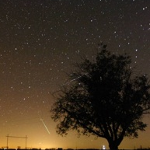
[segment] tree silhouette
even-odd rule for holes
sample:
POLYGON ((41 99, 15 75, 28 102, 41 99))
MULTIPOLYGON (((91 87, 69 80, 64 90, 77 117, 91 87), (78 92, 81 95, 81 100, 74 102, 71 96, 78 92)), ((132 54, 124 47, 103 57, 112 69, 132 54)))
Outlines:
POLYGON ((77 69, 70 77, 72 82, 70 86, 62 89, 58 97, 51 110, 52 114, 52 119, 59 122, 57 126, 57 132, 62 135, 66 134, 70 129, 75 130, 85 135, 93 135, 104 138, 108 141, 110 149, 113 150, 117 150, 120 144, 125 136, 138 137, 138 130, 144 131, 146 124, 142 120, 142 115, 149 113, 150 107, 150 95, 149 90, 150 86, 148 82, 148 78, 144 75, 136 75, 133 70, 130 66, 131 62, 130 56, 126 55, 116 55, 111 53, 106 49, 106 45, 102 45, 103 47, 101 51, 97 55, 95 61, 91 61, 86 59, 81 63, 77 65, 77 69))

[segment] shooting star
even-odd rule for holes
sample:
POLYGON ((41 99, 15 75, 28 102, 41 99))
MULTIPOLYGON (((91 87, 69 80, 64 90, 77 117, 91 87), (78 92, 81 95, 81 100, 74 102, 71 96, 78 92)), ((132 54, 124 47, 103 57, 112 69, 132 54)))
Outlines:
POLYGON ((50 133, 50 132, 47 127, 43 120, 44 119, 40 119, 43 124, 45 128, 48 133, 49 135, 50 133))
POLYGON ((68 85, 72 82, 84 76, 85 75, 89 74, 87 73, 84 74, 79 76, 63 84, 62 86, 68 85))

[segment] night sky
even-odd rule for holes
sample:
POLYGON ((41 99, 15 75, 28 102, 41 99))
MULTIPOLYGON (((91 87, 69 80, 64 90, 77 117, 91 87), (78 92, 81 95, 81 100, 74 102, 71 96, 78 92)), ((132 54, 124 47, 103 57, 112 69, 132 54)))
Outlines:
MULTIPOLYGON (((53 93, 59 90, 59 86, 69 86, 69 82, 66 77, 66 73, 70 73, 74 69, 73 64, 80 62, 82 57, 93 59, 97 51, 98 43, 103 42, 108 45, 107 49, 116 54, 122 54, 126 53, 132 56, 132 64, 138 73, 147 74, 150 78, 150 1, 148 0, 0 0, 0 147, 6 147, 7 135, 11 136, 28 137, 27 143, 27 147, 48 148, 101 148, 104 144, 108 149, 107 141, 100 138, 81 136, 79 139, 76 132, 70 132, 66 137, 62 137, 56 133, 55 129, 56 125, 51 119, 50 109, 54 101, 53 93)), ((119 148, 129 148, 150 147, 150 117, 145 115, 144 120, 149 124, 145 132, 139 133, 139 139, 125 139, 122 143, 119 148)), ((18 146, 25 147, 25 140, 18 138, 9 138, 9 147, 16 147, 18 146)))

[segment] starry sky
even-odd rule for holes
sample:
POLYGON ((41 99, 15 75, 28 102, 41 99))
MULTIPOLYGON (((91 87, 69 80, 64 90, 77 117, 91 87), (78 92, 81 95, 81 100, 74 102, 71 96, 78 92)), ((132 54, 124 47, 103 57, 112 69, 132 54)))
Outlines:
MULTIPOLYGON (((50 109, 55 100, 53 94, 62 86, 69 86, 69 82, 65 74, 70 72, 74 69, 73 64, 80 62, 82 57, 93 59, 97 51, 98 43, 103 42, 108 45, 107 49, 116 54, 122 54, 126 53, 130 55, 132 59, 132 66, 135 66, 137 72, 150 76, 150 70, 149 66, 150 62, 150 0, 60 0, 1 0, 0 3, 0 113, 0 147, 6 147, 7 141, 6 135, 20 137, 28 136, 27 147, 48 148, 101 148, 104 144, 108 148, 107 140, 99 138, 82 136, 78 137, 77 133, 70 131, 66 137, 62 137, 56 133, 55 129, 56 125, 51 119, 50 109)), ((119 148, 128 148, 149 147, 150 131, 150 117, 146 115, 143 119, 149 124, 145 132, 139 133, 139 139, 124 139, 119 148)), ((25 147, 25 138, 9 138, 9 147, 16 147, 18 146, 25 147)))

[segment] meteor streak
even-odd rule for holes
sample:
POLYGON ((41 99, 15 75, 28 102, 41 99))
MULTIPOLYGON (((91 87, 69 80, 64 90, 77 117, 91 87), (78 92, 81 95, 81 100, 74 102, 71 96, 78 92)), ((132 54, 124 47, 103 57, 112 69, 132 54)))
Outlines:
POLYGON ((49 135, 50 133, 50 132, 47 127, 43 120, 44 119, 40 119, 43 124, 45 128, 48 133, 49 135))

